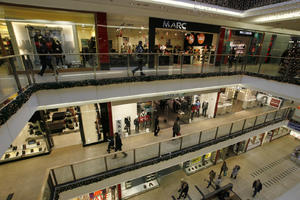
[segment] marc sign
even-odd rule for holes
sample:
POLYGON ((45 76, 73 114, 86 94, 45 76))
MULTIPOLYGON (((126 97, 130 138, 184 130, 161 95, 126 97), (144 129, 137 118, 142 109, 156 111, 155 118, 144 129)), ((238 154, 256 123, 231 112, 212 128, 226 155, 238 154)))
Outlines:
POLYGON ((183 22, 177 21, 163 20, 163 28, 174 29, 186 30, 187 28, 187 23, 183 22))

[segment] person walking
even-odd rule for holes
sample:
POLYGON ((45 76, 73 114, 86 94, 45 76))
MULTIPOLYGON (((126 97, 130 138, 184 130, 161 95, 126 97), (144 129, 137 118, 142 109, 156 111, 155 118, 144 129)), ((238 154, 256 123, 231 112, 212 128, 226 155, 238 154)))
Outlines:
POLYGON ((159 121, 159 116, 156 116, 154 123, 154 136, 158 136, 159 130, 160 132, 159 121))
POLYGON ((114 147, 114 138, 111 136, 109 136, 107 140, 108 142, 107 152, 110 153, 111 149, 115 148, 114 147))
POLYGON ((257 193, 261 191, 262 189, 262 185, 259 179, 258 179, 254 181, 252 187, 254 190, 252 197, 255 197, 257 193))
POLYGON ((217 189, 219 189, 222 181, 222 179, 221 175, 219 175, 216 180, 215 182, 216 188, 217 189))
POLYGON ((221 169, 219 175, 221 175, 223 171, 223 177, 224 176, 228 175, 227 174, 228 168, 226 162, 227 161, 224 161, 221 167, 221 169))
POLYGON ((211 185, 215 178, 216 174, 214 170, 211 170, 209 173, 209 179, 207 188, 209 188, 210 184, 211 185))
MULTIPOLYGON (((123 146, 122 141, 120 135, 117 133, 115 133, 115 152, 120 151, 122 151, 122 144, 123 146)), ((127 153, 123 152, 122 153, 124 156, 125 158, 127 155, 127 153)), ((117 158, 117 154, 116 155, 115 153, 114 158, 117 158)))
POLYGON ((238 173, 240 169, 240 166, 239 165, 235 165, 235 166, 232 171, 231 175, 231 179, 232 178, 236 179, 238 173))
POLYGON ((185 179, 181 179, 181 185, 179 190, 177 191, 180 192, 179 197, 176 199, 181 199, 182 196, 184 199, 187 197, 189 189, 189 186, 187 182, 185 181, 183 180, 185 179))
POLYGON ((142 72, 143 68, 143 57, 142 53, 144 52, 144 49, 142 45, 142 41, 139 41, 139 44, 137 45, 135 53, 137 53, 137 58, 138 66, 133 70, 132 71, 134 77, 135 72, 139 70, 140 70, 140 75, 144 75, 142 76, 146 75, 142 72))
POLYGON ((179 118, 178 116, 174 122, 173 129, 173 137, 179 136, 180 134, 180 127, 179 118))

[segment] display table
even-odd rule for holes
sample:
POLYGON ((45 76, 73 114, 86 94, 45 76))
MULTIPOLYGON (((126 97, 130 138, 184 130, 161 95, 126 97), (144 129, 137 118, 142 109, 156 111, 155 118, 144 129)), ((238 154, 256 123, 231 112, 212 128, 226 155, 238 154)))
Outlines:
POLYGON ((61 120, 63 120, 65 117, 65 112, 57 112, 53 114, 52 117, 52 121, 61 120))
POLYGON ((37 140, 36 139, 36 143, 32 144, 25 144, 17 146, 18 147, 14 149, 10 147, 2 157, 0 161, 1 162, 7 162, 9 161, 16 160, 27 157, 31 157, 37 155, 42 154, 47 152, 47 149, 45 141, 43 139, 37 140))
POLYGON ((258 104, 256 98, 251 98, 253 99, 250 99, 242 101, 243 103, 242 104, 242 108, 245 109, 256 107, 258 104))
POLYGON ((157 180, 156 179, 133 187, 126 189, 125 184, 126 183, 122 183, 121 185, 122 191, 122 199, 128 199, 132 197, 148 191, 159 187, 159 184, 157 180))
POLYGON ((224 104, 219 104, 217 110, 217 115, 220 115, 228 113, 232 111, 232 103, 222 103, 224 104))

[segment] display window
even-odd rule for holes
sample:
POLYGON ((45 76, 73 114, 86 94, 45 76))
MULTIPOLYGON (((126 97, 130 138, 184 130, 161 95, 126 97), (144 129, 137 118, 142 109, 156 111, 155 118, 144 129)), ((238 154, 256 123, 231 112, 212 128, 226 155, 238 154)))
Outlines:
POLYGON ((113 187, 108 187, 104 189, 103 189, 93 192, 86 194, 73 198, 71 199, 74 200, 120 200, 117 188, 117 186, 111 186, 113 187))
MULTIPOLYGON (((127 67, 129 62, 131 66, 137 66, 137 56, 133 55, 128 56, 127 54, 135 53, 138 45, 140 41, 142 42, 143 52, 147 54, 149 45, 148 38, 148 26, 149 20, 147 17, 137 16, 133 16, 113 14, 107 13, 107 25, 103 25, 107 28, 108 46, 108 53, 116 53, 109 56, 109 63, 110 63, 109 67, 113 68, 120 67, 127 67)), ((148 66, 148 56, 144 55, 143 58, 144 66, 148 66)))
POLYGON ((289 129, 284 127, 280 127, 280 128, 274 130, 272 137, 272 140, 279 138, 286 135, 290 134, 290 130, 289 129))
MULTIPOLYGON (((184 56, 184 64, 200 64, 203 62, 208 63, 212 63, 214 59, 210 60, 210 54, 214 54, 217 40, 217 34, 212 33, 198 32, 189 31, 183 30, 176 30, 160 28, 156 28, 155 33, 155 49, 154 51, 158 53, 162 53, 167 55, 172 53, 177 54, 175 53, 195 54, 192 56, 184 56)), ((170 57, 166 56, 167 57, 160 57, 159 64, 162 65, 170 65, 170 57)), ((173 60, 173 64, 179 64, 180 60, 179 60, 177 55, 174 55, 173 60)))
POLYGON ((254 136, 250 138, 249 139, 247 144, 246 151, 253 149, 261 145, 262 143, 262 139, 263 141, 264 135, 266 133, 263 133, 257 136, 254 136))
MULTIPOLYGON (((41 9, 12 6, 3 6, 4 14, 3 18, 5 18, 10 38, 14 38, 11 42, 15 53, 20 54, 65 54, 63 55, 53 55, 46 61, 52 64, 50 65, 58 66, 60 69, 77 68, 84 66, 84 58, 79 55, 69 55, 69 53, 78 53, 83 52, 87 53, 84 48, 87 46, 94 49, 93 51, 89 49, 88 52, 95 53, 96 47, 91 45, 95 39, 95 21, 93 13, 86 13, 62 11, 41 9)), ((32 56, 31 59, 34 65, 34 70, 39 70, 44 61, 42 56, 32 56)))
POLYGON ((155 173, 142 177, 132 180, 121 183, 122 199, 129 199, 132 197, 137 195, 154 189, 159 187, 159 183, 158 180, 157 175, 158 174, 155 173))
POLYGON ((183 164, 183 168, 186 174, 189 175, 197 172, 201 170, 211 166, 215 163, 217 154, 217 151, 212 152, 207 154, 205 154, 192 160, 188 161, 183 164))
POLYGON ((12 143, 8 149, 1 158, 0 163, 14 161, 26 158, 32 157, 49 153, 51 146, 49 142, 49 138, 47 133, 45 124, 40 116, 39 111, 37 111, 31 118, 29 121, 12 143))
POLYGON ((142 102, 132 103, 126 104, 112 103, 112 111, 113 125, 115 132, 117 132, 125 137, 132 135, 135 135, 141 133, 148 133, 152 131, 153 119, 153 110, 152 101, 145 101, 147 102, 142 102))
POLYGON ((203 118, 213 118, 214 116, 218 93, 216 92, 212 93, 209 93, 197 95, 193 95, 192 104, 191 109, 192 107, 191 114, 191 120, 195 120, 203 118))
POLYGON ((14 53, 12 45, 11 40, 6 23, 5 21, 0 21, 0 55, 3 56, 13 55, 14 53))

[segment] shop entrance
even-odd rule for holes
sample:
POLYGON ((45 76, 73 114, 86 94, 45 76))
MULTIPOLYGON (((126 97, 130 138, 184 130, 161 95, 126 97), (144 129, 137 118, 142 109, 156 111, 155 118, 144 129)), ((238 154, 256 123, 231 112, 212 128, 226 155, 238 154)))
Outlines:
POLYGON ((50 135, 53 141, 53 148, 60 148, 73 145, 81 144, 80 127, 79 128, 78 115, 78 107, 67 107, 69 108, 64 108, 50 109, 45 111, 45 118, 47 127, 50 133, 50 135))

